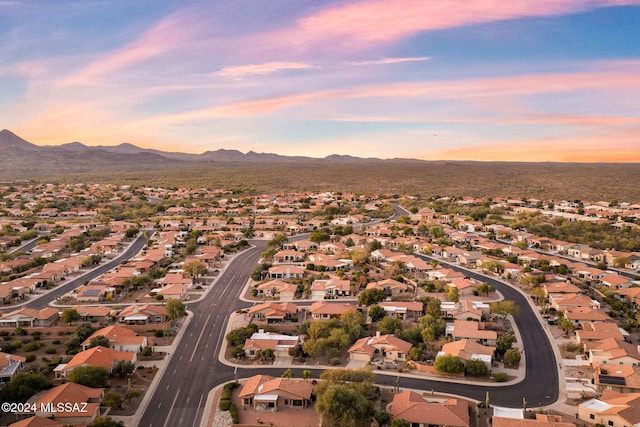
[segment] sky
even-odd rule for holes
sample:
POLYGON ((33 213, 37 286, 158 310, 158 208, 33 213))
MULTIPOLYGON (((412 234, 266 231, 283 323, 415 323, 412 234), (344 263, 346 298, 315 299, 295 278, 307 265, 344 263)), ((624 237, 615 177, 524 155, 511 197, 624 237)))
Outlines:
POLYGON ((221 149, 319 157, 337 154, 364 157, 439 160, 601 162, 640 162, 640 0, 372 0, 350 1, 292 0, 134 0, 0 0, 0 126, 37 145, 57 145, 77 141, 91 146, 130 143, 141 147, 192 153, 221 149))

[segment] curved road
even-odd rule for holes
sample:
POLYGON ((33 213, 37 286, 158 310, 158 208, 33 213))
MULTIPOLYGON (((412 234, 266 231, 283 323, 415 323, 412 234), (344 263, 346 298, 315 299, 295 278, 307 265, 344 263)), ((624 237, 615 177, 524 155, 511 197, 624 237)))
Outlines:
POLYGON ((0 311, 12 311, 22 306, 27 306, 36 309, 41 309, 46 307, 58 297, 67 293, 71 290, 81 285, 87 281, 91 280, 105 273, 118 265, 125 259, 129 259, 138 253, 144 247, 146 240, 142 232, 124 252, 117 257, 78 277, 60 284, 55 287, 44 294, 32 300, 6 308, 0 309, 0 311))
MULTIPOLYGON (((170 426, 199 426, 203 411, 202 407, 210 390, 216 386, 234 379, 234 368, 219 362, 218 355, 222 348, 227 321, 231 313, 248 305, 238 299, 266 243, 257 240, 254 247, 237 255, 224 271, 202 301, 188 305, 194 316, 186 326, 180 342, 169 361, 141 419, 140 425, 147 427, 170 426)), ((520 331, 526 353, 526 377, 519 384, 505 385, 494 384, 479 385, 433 381, 410 377, 399 377, 399 387, 429 390, 455 394, 483 401, 489 391, 491 404, 510 407, 521 407, 523 396, 533 406, 545 406, 556 402, 559 392, 557 364, 553 350, 541 324, 524 296, 512 288, 498 281, 465 270, 465 274, 493 284, 507 299, 511 299, 521 306, 521 314, 515 317, 516 324, 520 331)), ((262 373, 273 373, 274 367, 259 369, 238 369, 238 377, 246 377, 262 373)), ((396 385, 396 374, 391 376, 379 375, 379 384, 396 385)))

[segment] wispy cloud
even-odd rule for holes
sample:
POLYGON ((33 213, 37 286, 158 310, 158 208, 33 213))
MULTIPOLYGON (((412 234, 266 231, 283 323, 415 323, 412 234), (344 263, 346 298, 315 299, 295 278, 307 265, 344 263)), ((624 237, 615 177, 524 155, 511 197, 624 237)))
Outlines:
POLYGON ((534 2, 527 0, 484 0, 480 1, 452 0, 445 2, 432 2, 421 0, 399 0, 391 2, 384 0, 371 0, 367 1, 351 2, 322 10, 298 20, 294 26, 273 33, 267 37, 267 44, 275 42, 285 43, 289 41, 292 46, 309 48, 320 42, 336 43, 340 41, 339 45, 349 49, 396 41, 423 31, 438 30, 525 17, 539 17, 561 15, 608 6, 635 5, 640 4, 640 0, 617 0, 613 3, 606 0, 542 0, 534 2), (346 38, 351 43, 343 43, 346 38))
POLYGON ((243 65, 239 66, 231 66, 223 68, 218 72, 216 74, 221 77, 238 79, 250 75, 264 75, 283 71, 294 70, 299 70, 312 68, 311 65, 300 62, 267 62, 269 63, 243 65))
POLYGON ((380 65, 386 65, 403 63, 408 62, 420 62, 429 60, 431 58, 422 56, 423 57, 401 57, 387 58, 376 60, 361 61, 357 61, 351 62, 351 65, 359 66, 380 65))
POLYGON ((196 18, 190 10, 185 12, 177 12, 161 20, 136 40, 121 48, 97 58, 86 66, 61 82, 66 85, 88 85, 95 84, 97 79, 110 75, 121 70, 144 62, 165 53, 183 48, 188 44, 194 34, 196 25, 196 18))

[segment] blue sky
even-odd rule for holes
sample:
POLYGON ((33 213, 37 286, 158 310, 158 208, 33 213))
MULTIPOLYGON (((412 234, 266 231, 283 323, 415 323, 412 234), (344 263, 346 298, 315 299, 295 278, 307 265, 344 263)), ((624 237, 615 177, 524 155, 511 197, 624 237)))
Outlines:
POLYGON ((640 0, 512 0, 508 2, 493 0, 378 0, 341 2, 288 0, 215 2, 207 1, 108 0, 58 1, 0 0, 0 125, 35 143, 53 145, 76 141, 91 145, 115 145, 126 142, 149 148, 198 153, 219 148, 320 157, 335 154, 390 158, 550 161, 640 161, 640 0))

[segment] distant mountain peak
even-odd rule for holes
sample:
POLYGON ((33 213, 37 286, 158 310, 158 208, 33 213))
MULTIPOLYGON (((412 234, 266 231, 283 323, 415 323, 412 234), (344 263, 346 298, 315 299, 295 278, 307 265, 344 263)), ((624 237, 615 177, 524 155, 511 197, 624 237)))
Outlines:
POLYGON ((3 129, 0 133, 0 147, 7 148, 11 147, 11 148, 34 149, 38 147, 21 138, 9 130, 3 129))

